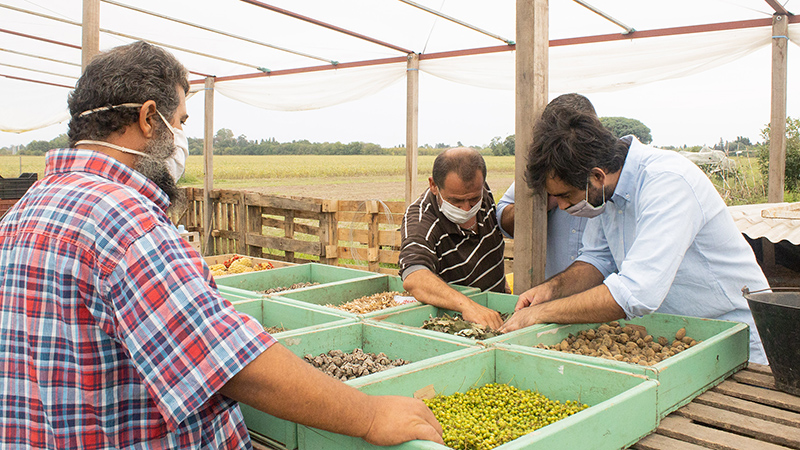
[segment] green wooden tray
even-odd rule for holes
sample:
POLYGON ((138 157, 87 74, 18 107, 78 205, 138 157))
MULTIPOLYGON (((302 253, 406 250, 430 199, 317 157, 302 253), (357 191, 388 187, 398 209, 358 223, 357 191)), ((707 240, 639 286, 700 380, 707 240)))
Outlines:
MULTIPOLYGON (((326 308, 325 304, 339 305, 360 297, 391 291, 403 292, 403 282, 399 276, 382 275, 376 277, 351 280, 311 287, 299 290, 276 294, 270 297, 276 300, 309 305, 328 311, 333 310, 350 317, 360 316, 365 318, 384 315, 393 312, 405 310, 422 305, 418 302, 414 302, 359 315, 332 308, 326 308)), ((478 293, 477 288, 454 285, 449 285, 454 289, 467 295, 478 293)))
MULTIPOLYGON (((431 330, 420 329, 423 323, 431 317, 440 317, 446 314, 452 315, 457 313, 450 310, 429 305, 419 305, 398 311, 387 310, 382 314, 375 314, 368 317, 369 319, 381 322, 391 326, 397 326, 403 328, 411 328, 422 334, 434 336, 441 336, 445 339, 450 339, 456 342, 469 343, 479 343, 479 345, 489 345, 500 340, 519 334, 524 330, 520 330, 480 341, 466 337, 452 335, 431 330)), ((477 303, 505 314, 512 314, 518 299, 517 295, 489 292, 478 292, 466 295, 477 303)), ((547 325, 537 325, 536 329, 545 327, 547 325)))
MULTIPOLYGON (((274 335, 280 343, 300 357, 306 354, 318 355, 336 349, 350 353, 357 347, 368 353, 385 353, 389 359, 403 358, 413 363, 347 381, 351 385, 357 385, 387 374, 411 371, 424 365, 426 359, 433 358, 460 350, 472 348, 470 346, 442 339, 437 339, 387 327, 375 323, 353 322, 344 323, 336 322, 326 326, 322 325, 304 330, 288 331, 274 335)), ((246 426, 251 430, 280 443, 288 449, 297 448, 297 425, 241 404, 246 426)))
MULTIPOLYGON (((578 400, 591 406, 587 409, 498 447, 497 450, 542 449, 619 449, 634 443, 657 427, 659 421, 655 407, 657 382, 640 375, 503 348, 490 348, 479 350, 465 350, 430 360, 422 367, 412 371, 387 373, 358 384, 357 388, 368 394, 409 396, 431 384, 437 393, 447 395, 494 382, 507 383, 522 389, 533 389, 554 400, 578 400)), ((379 449, 362 440, 300 425, 298 429, 298 444, 300 450, 344 450, 379 449)), ((398 446, 384 448, 408 450, 417 449, 443 450, 448 447, 426 441, 412 441, 398 446)))
POLYGON ((661 418, 687 403, 703 392, 719 383, 726 377, 746 365, 749 353, 749 331, 747 325, 735 322, 656 313, 631 320, 619 320, 620 324, 630 323, 645 326, 649 335, 667 337, 671 342, 679 328, 686 327, 686 335, 703 342, 651 366, 645 366, 582 355, 571 354, 532 347, 538 344, 554 345, 570 335, 585 329, 596 328, 601 324, 550 325, 543 329, 528 329, 523 333, 509 334, 494 341, 496 345, 587 364, 596 365, 646 376, 659 382, 658 393, 658 410, 661 418))
POLYGON ((315 282, 321 285, 355 279, 381 277, 382 274, 354 269, 315 263, 306 263, 297 265, 266 270, 225 276, 216 280, 218 286, 226 286, 243 290, 260 295, 260 291, 265 291, 269 289, 280 287, 287 287, 299 282, 315 282))

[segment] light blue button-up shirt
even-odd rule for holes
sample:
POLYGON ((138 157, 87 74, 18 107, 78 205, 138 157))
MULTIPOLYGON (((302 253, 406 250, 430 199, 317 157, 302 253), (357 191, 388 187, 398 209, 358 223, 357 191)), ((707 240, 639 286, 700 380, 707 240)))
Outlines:
POLYGON ((768 283, 751 249, 737 228, 724 202, 708 178, 695 164, 674 152, 645 146, 634 137, 613 195, 608 201, 604 213, 588 221, 583 240, 583 250, 578 260, 592 264, 605 276, 604 283, 629 318, 656 312, 735 321, 746 323, 750 328, 750 362, 766 364, 766 358, 748 305, 741 291, 745 285, 752 290, 769 288, 768 283))
MULTIPOLYGON (((547 249, 545 271, 545 277, 548 279, 564 270, 577 259, 582 247, 582 236, 588 219, 571 215, 560 209, 555 208, 548 212, 547 235, 547 249)), ((507 206, 515 203, 515 183, 512 184, 497 204, 497 219, 504 237, 512 237, 502 228, 501 219, 503 209, 507 206)))

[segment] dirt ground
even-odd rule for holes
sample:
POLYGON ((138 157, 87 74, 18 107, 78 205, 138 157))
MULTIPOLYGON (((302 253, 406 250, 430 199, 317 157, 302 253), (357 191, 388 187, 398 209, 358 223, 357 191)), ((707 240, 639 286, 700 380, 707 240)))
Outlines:
MULTIPOLYGON (((238 187, 232 189, 250 190, 266 194, 344 200, 365 200, 376 199, 386 201, 404 201, 404 180, 388 180, 372 177, 357 178, 322 178, 308 179, 301 183, 296 182, 302 179, 294 179, 286 184, 253 185, 238 187)), ((497 202, 513 181, 513 176, 507 176, 492 178, 490 174, 489 185, 497 202)), ((416 192, 421 193, 428 187, 427 178, 419 177, 416 192)))

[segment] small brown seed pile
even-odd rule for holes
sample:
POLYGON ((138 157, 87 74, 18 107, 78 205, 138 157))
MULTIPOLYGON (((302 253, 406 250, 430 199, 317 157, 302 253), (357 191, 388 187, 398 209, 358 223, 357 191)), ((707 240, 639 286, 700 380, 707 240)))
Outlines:
POLYGON ((288 287, 283 286, 281 287, 277 287, 269 289, 263 291, 259 291, 259 293, 266 294, 270 294, 290 290, 298 289, 306 287, 321 284, 318 282, 301 282, 299 283, 295 283, 288 287))
MULTIPOLYGON (((460 316, 456 315, 452 317, 445 313, 442 317, 433 317, 423 322, 421 328, 470 338, 480 340, 491 338, 503 334, 498 331, 494 330, 487 326, 463 320, 460 316)), ((505 321, 506 315, 500 315, 505 321)))
POLYGON ((264 327, 264 330, 270 334, 273 334, 286 331, 288 330, 282 326, 271 326, 269 327, 264 327))
POLYGON ((400 359, 391 360, 382 352, 378 354, 370 353, 364 353, 362 349, 356 348, 352 353, 345 353, 340 350, 334 350, 315 356, 307 354, 303 357, 306 361, 327 374, 339 379, 345 381, 403 365, 409 364, 411 361, 400 359))
POLYGON ((396 291, 389 291, 361 297, 339 305, 326 304, 325 306, 346 311, 357 314, 361 314, 393 307, 399 305, 394 299, 394 295, 402 295, 406 296, 411 294, 407 292, 400 293, 396 291))
POLYGON ((655 338, 646 332, 645 327, 636 325, 620 326, 619 322, 615 321, 600 326, 596 329, 582 330, 575 336, 571 334, 559 343, 552 346, 541 344, 535 346, 539 348, 598 357, 647 366, 653 365, 688 348, 696 345, 700 342, 687 336, 685 328, 678 330, 675 335, 675 339, 670 343, 668 339, 662 336, 655 338))

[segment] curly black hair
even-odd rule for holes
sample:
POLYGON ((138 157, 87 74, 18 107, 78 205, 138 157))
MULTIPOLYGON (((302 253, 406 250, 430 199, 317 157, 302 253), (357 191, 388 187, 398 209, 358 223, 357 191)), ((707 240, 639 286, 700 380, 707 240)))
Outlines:
POLYGON ((83 139, 103 140, 113 133, 122 129, 138 120, 139 109, 134 107, 114 107, 126 103, 143 103, 149 100, 154 100, 159 111, 169 120, 174 114, 181 101, 175 87, 179 86, 187 93, 189 89, 186 69, 173 55, 162 49, 142 41, 138 41, 131 44, 114 48, 99 54, 91 60, 68 99, 68 104, 71 117, 68 134, 70 146, 83 139), (81 116, 82 112, 101 107, 113 107, 81 116))
POLYGON ((592 168, 602 168, 606 173, 613 173, 621 169, 624 163, 628 148, 626 143, 616 138, 609 130, 605 128, 595 114, 588 114, 565 105, 556 105, 551 108, 547 108, 535 125, 533 142, 529 149, 526 171, 526 183, 534 190, 542 189, 547 179, 555 176, 568 185, 581 189, 586 188, 592 168))

